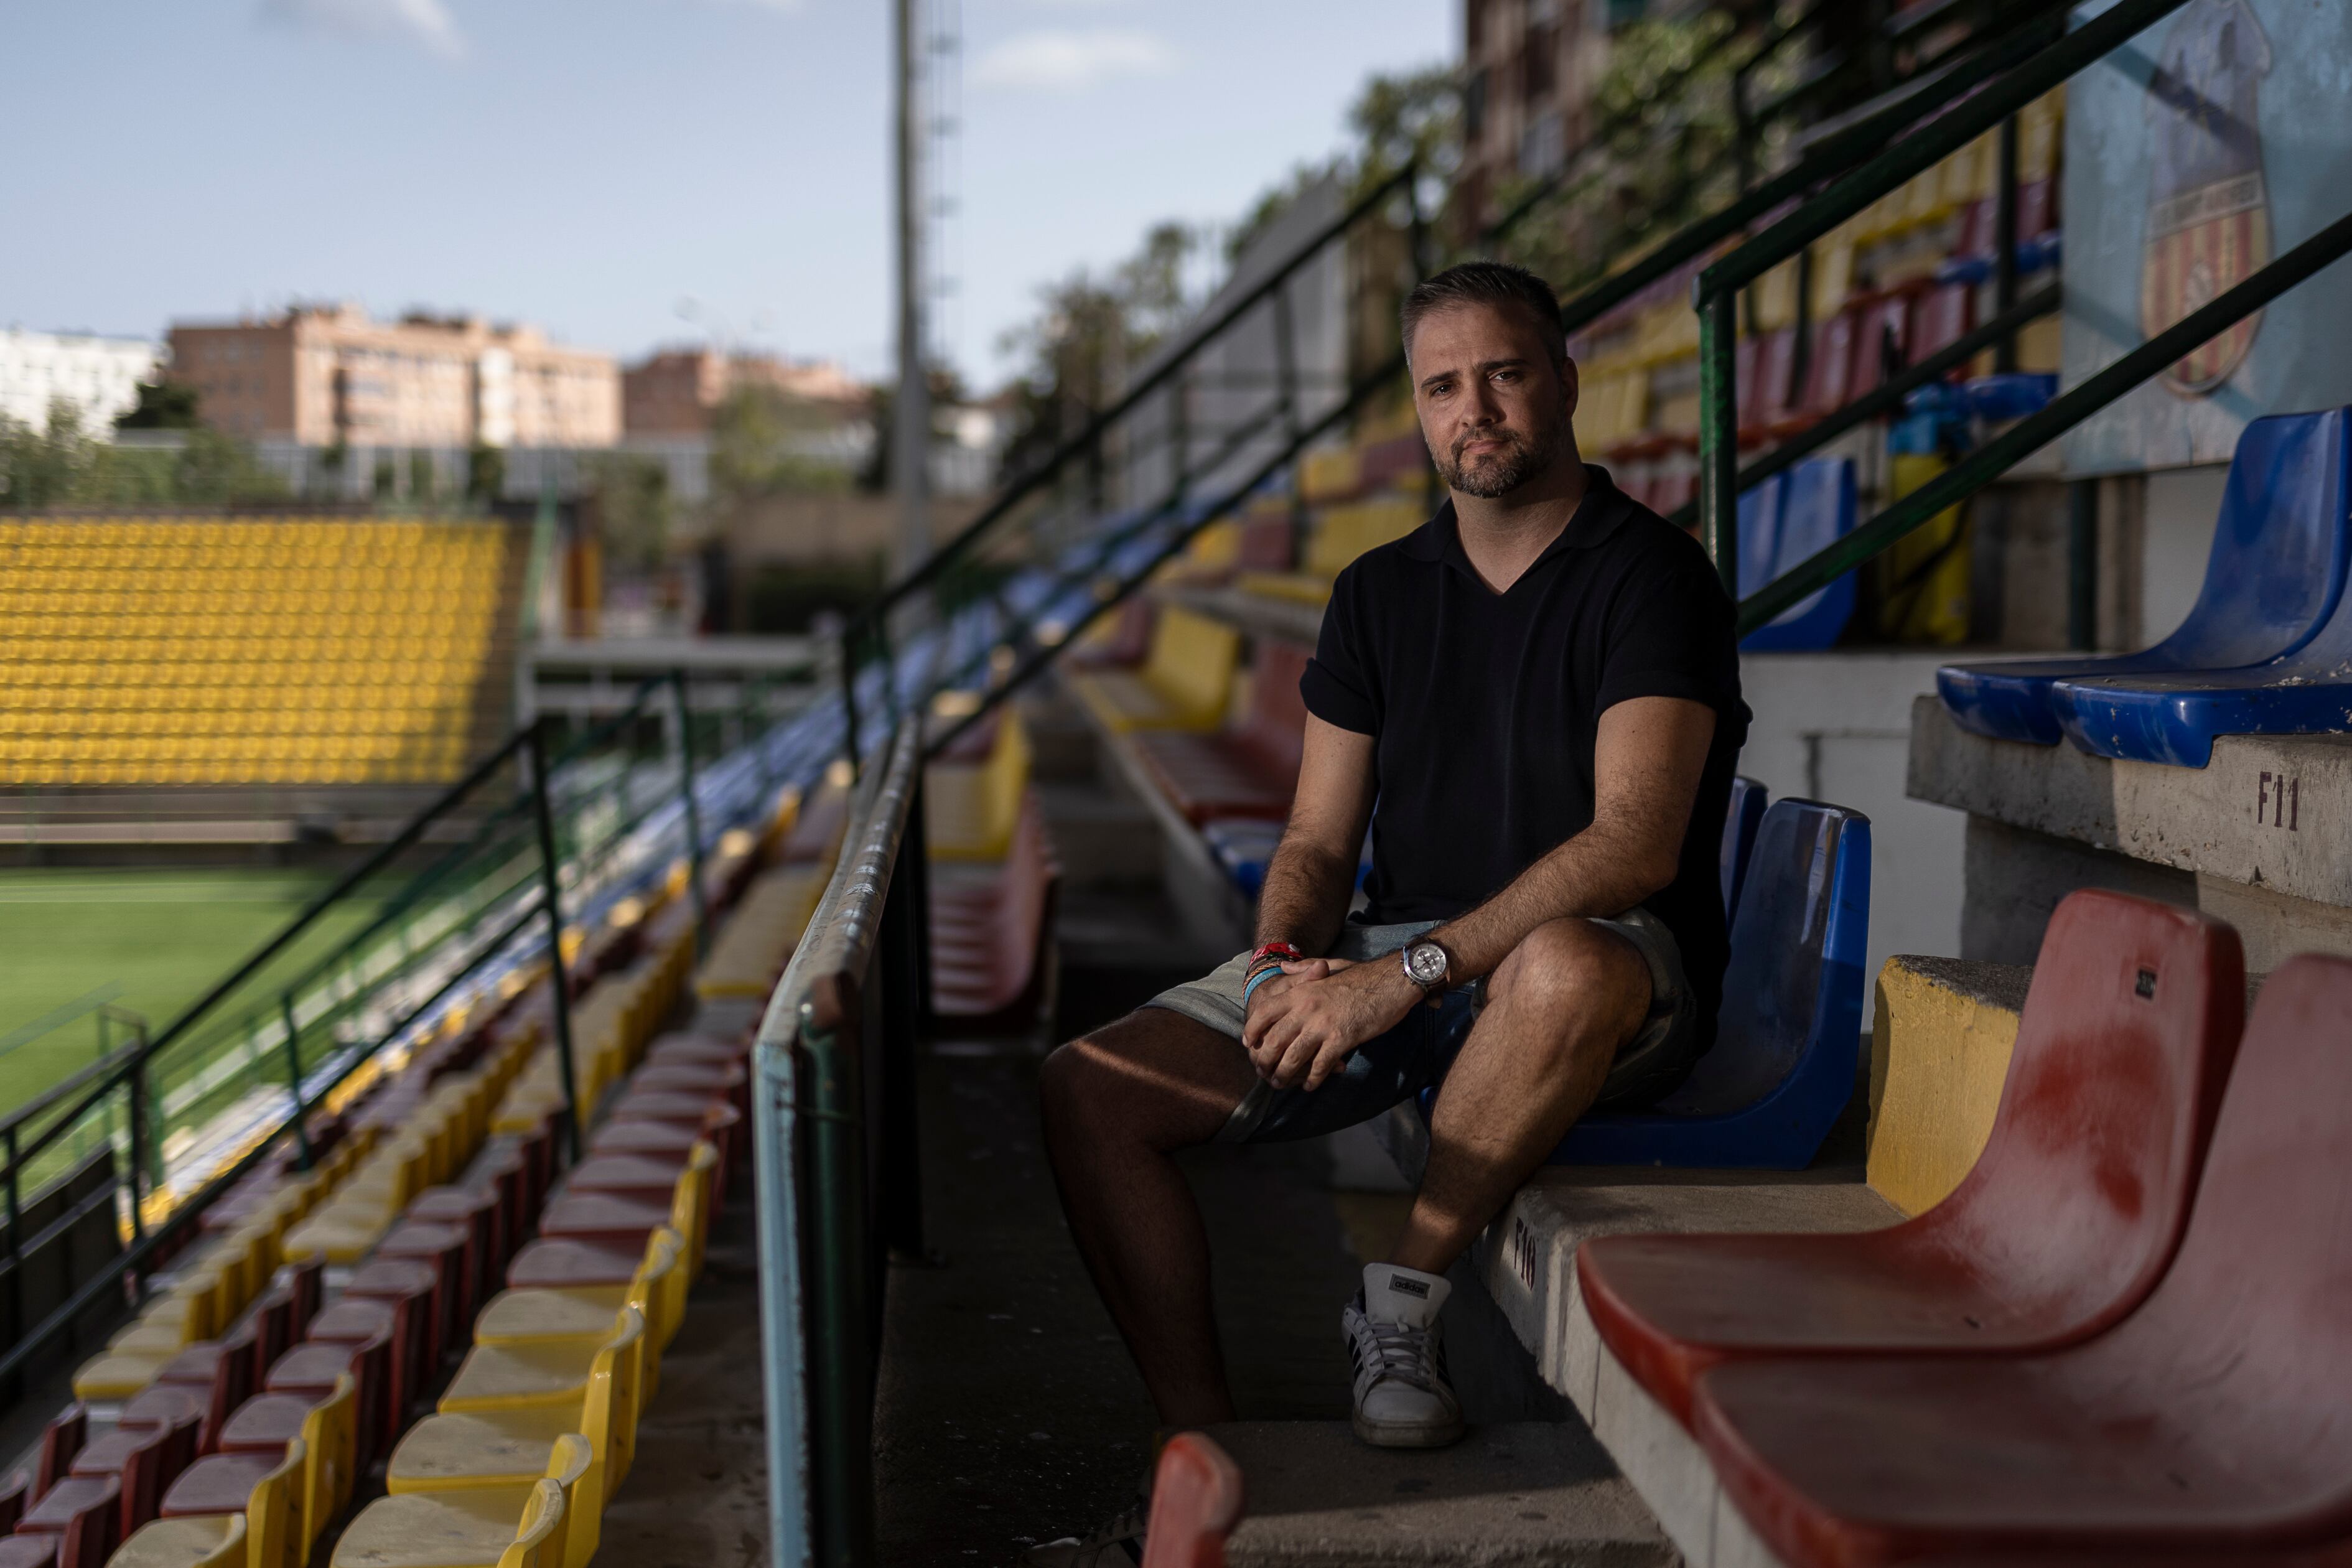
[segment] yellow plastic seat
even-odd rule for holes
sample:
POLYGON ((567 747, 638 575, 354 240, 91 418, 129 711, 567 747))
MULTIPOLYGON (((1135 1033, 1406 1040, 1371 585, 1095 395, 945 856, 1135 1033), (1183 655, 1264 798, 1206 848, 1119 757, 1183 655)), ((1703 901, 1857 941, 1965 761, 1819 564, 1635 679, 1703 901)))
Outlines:
POLYGON ((567 1433, 579 1433, 591 1447, 596 1464, 596 1497, 608 1498, 626 1476, 633 1459, 636 1421, 642 1406, 641 1356, 645 1351, 642 1320, 630 1310, 623 1330, 598 1351, 579 1405, 436 1414, 416 1424, 401 1440, 386 1468, 386 1488, 393 1495, 523 1485, 551 1463, 554 1446, 567 1433))
POLYGON ((300 1443, 306 1454, 299 1513, 301 1521, 304 1560, 329 1522, 341 1516, 351 1501, 356 1479, 358 1424, 356 1385, 349 1373, 338 1378, 333 1394, 312 1408, 302 1423, 300 1443))
POLYGON ((544 1478, 523 1488, 446 1494, 419 1494, 382 1499, 359 1514, 338 1541, 331 1561, 333 1568, 563 1568, 566 1511, 561 1483, 544 1478))
POLYGON ((498 1344, 476 1344, 468 1352, 436 1407, 445 1413, 555 1406, 573 1409, 583 1404, 595 1356, 628 1331, 633 1340, 642 1333, 643 1317, 632 1312, 626 1324, 617 1324, 604 1341, 540 1340, 498 1344))
POLYGON ((108 1352, 92 1358, 77 1370, 71 1382, 76 1399, 87 1402, 118 1402, 130 1400, 151 1385, 171 1356, 136 1354, 108 1352))
POLYGON ((135 1532, 107 1560, 107 1568, 258 1568, 250 1559, 247 1539, 247 1515, 233 1514, 152 1521, 135 1532))
POLYGON ((1223 721, 1239 655, 1239 633, 1234 628, 1171 605, 1161 609, 1146 662, 1140 671, 1106 670, 1068 676, 1066 684, 1102 729, 1122 734, 1143 728, 1203 731, 1215 729, 1223 721))

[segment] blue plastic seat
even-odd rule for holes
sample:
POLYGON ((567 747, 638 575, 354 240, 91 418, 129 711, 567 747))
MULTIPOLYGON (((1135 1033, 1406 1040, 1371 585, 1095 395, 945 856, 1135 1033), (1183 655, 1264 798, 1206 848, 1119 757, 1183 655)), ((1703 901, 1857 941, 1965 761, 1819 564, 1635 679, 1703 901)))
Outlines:
MULTIPOLYGON (((2100 679, 2155 689, 2153 683, 2137 678, 2242 670, 2285 658, 2310 644, 2337 610, 2352 551, 2352 445, 2347 445, 2347 409, 2256 419, 2242 434, 2235 452, 2200 594, 2183 624, 2161 643, 2137 653, 1945 666, 1937 671, 1938 696, 1961 728, 1992 738, 2055 745, 2064 728, 2053 688, 2058 682, 2100 679)), ((2083 742, 2117 744, 2103 720, 2088 725, 2083 742)), ((2199 766, 2210 755, 2210 736, 2202 745, 2186 745, 2199 766)))
MULTIPOLYGON (((1262 890, 1266 868, 1284 831, 1284 824, 1255 819, 1227 819, 1210 822, 1202 830, 1202 837, 1234 885, 1247 900, 1255 900, 1262 890)), ((1359 861, 1355 884, 1360 889, 1370 870, 1370 838, 1368 833, 1359 861)))
POLYGON ((1741 774, 1733 778, 1721 845, 1720 877, 1727 919, 1735 913, 1758 830, 1768 803, 1768 791, 1763 784, 1741 774))
POLYGON ((1737 906, 1716 1041, 1683 1085, 1647 1111, 1590 1114, 1572 1128, 1547 1163, 1557 1164, 1654 1164, 1684 1167, 1799 1169, 1809 1164, 1853 1095, 1864 997, 1871 855, 1869 819, 1847 808, 1792 798, 1774 803, 1763 815, 1737 906))
MULTIPOLYGON (((1797 566, 1852 531, 1857 522, 1854 464, 1848 458, 1811 458, 1769 480, 1750 495, 1779 485, 1779 519, 1766 568, 1752 579, 1748 520, 1748 494, 1741 497, 1741 591, 1743 597, 1797 566)), ((1848 572, 1741 640, 1742 651, 1814 651, 1833 647, 1853 612, 1856 595, 1854 574, 1848 572)))

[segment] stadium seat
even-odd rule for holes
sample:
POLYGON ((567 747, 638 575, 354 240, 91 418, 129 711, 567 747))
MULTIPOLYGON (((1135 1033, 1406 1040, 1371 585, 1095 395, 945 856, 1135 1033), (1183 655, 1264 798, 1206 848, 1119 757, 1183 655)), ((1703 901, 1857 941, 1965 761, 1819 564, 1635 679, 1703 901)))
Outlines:
POLYGON ((1670 1412, 1687 1423, 1693 1384, 1706 1368, 1730 1359, 1887 1352, 2004 1354, 2063 1346, 2107 1329, 2147 1296, 2177 1247, 2242 1026, 2244 974, 2239 940, 2231 928, 2195 911, 2097 889, 2069 896, 2052 917, 2027 999, 1992 1134, 1975 1167, 1946 1201, 1905 1224, 1861 1234, 1616 1237, 1587 1241, 1578 1256, 1578 1279, 1598 1332, 1634 1378, 1670 1412))
POLYGON ((108 1568, 254 1568, 247 1542, 247 1515, 239 1514, 155 1521, 132 1536, 108 1560, 108 1568))
POLYGON ((196 1458, 202 1419, 192 1415, 166 1426, 118 1427, 85 1447, 75 1458, 68 1474, 89 1481, 111 1479, 119 1483, 121 1510, 120 1535, 125 1538, 155 1517, 162 1493, 196 1458))
MULTIPOLYGON (((1741 506, 1741 584, 1743 595, 1786 574, 1853 529, 1856 520, 1855 468, 1851 458, 1811 458, 1775 479, 1784 480, 1769 571, 1750 588, 1745 495, 1741 506)), ((1742 652, 1820 650, 1834 645, 1853 613, 1856 594, 1854 573, 1847 572, 1741 640, 1742 652)))
POLYGON ((337 1543, 331 1562, 334 1568, 570 1568, 564 1543, 570 1522, 565 1505, 566 1484, 551 1477, 520 1488, 476 1489, 463 1491, 388 1497, 373 1503, 355 1519, 337 1543))
POLYGON ((1244 1503, 1244 1478, 1238 1467, 1208 1436, 1198 1432, 1181 1432, 1169 1438, 1155 1466, 1141 1568, 1224 1568, 1226 1542, 1242 1519, 1244 1503))
POLYGON ((288 1445, 282 1458, 273 1466, 263 1457, 210 1457, 186 1470, 165 1493, 161 1509, 162 1519, 169 1521, 242 1515, 251 1563, 296 1563, 299 1543, 309 1539, 300 1514, 299 1486, 309 1454, 299 1438, 288 1445))
POLYGON ((12 1537, 0 1543, 0 1549, 13 1548, 16 1563, 0 1553, 0 1568, 55 1564, 57 1568, 101 1568, 120 1539, 121 1489, 118 1478, 62 1479, 24 1512, 12 1537))
POLYGON ((1026 731, 1017 711, 1005 707, 994 729, 994 742, 985 760, 977 763, 935 763, 927 767, 924 785, 925 842, 929 856, 942 859, 982 861, 1001 859, 1010 845, 1029 779, 1032 752, 1026 731))
POLYGON ((2255 675, 2244 689, 2213 672, 2243 671, 2290 658, 2314 640, 2337 612, 2352 549, 2352 444, 2346 426, 2352 409, 2261 417, 2245 427, 2235 450, 2200 594, 2182 625, 2162 641, 2138 653, 1948 665, 1937 670, 1937 692, 1955 722, 1972 732, 1997 739, 2055 745, 2065 726, 2053 685, 2063 679, 2085 686, 2072 700, 2082 743, 2087 747, 2140 745, 2155 760, 2207 759, 2212 731, 2205 724, 2257 715, 2266 699, 2242 694, 2270 683, 2273 674, 2255 675), (2179 671, 2212 681, 2213 700, 2200 704, 2193 699, 2169 726, 2159 717, 2175 706, 2164 689, 2179 671), (2151 693, 2135 701, 2104 695, 2113 682, 2151 693))
POLYGON ((932 889, 932 1009, 961 1031, 1019 1026, 1034 1019, 1044 996, 1054 910, 1058 895, 1059 871, 1048 844, 1040 806, 1032 795, 1026 801, 1008 855, 997 875, 983 883, 932 889))
POLYGON ((1736 775, 1732 781, 1721 844, 1719 868, 1727 921, 1735 914, 1759 828, 1768 804, 1768 793, 1763 784, 1743 775, 1736 775))
POLYGON ((1853 1095, 1864 990, 1871 858, 1869 819, 1849 809, 1791 798, 1772 804, 1763 816, 1730 931, 1730 953, 1716 1039, 1681 1086, 1648 1110, 1591 1113, 1571 1129, 1549 1163, 1798 1169, 1809 1163, 1853 1095))
POLYGON ((2306 955, 2284 963, 2263 986, 2224 1092, 2193 1207, 2174 1260, 2147 1300, 2116 1327, 2078 1345, 2042 1354, 1967 1358, 1901 1356, 1728 1363, 1699 1378, 1692 1424, 1731 1502, 1784 1563, 1864 1565, 1970 1552, 2004 1561, 2028 1555, 2206 1553, 2237 1563, 2352 1539, 2352 1461, 2336 1437, 2352 1386, 2352 1337, 2340 1309, 2352 1238, 2345 1221, 2341 1173, 2352 1152, 2352 1058, 2343 1050, 2343 1020, 2352 1014, 2352 960, 2306 955))
POLYGON ((1153 729, 1211 731, 1223 720, 1238 654, 1239 636, 1233 628, 1182 609, 1168 605, 1159 615, 1149 658, 1139 670, 1074 671, 1066 678, 1072 691, 1098 724, 1114 734, 1153 729))
POLYGON ((1163 795, 1194 826, 1218 818, 1248 817, 1281 820, 1287 816, 1297 783, 1307 714, 1298 686, 1310 655, 1306 648, 1271 639, 1257 642, 1247 718, 1232 729, 1211 733, 1141 732, 1134 737, 1135 749, 1163 795))

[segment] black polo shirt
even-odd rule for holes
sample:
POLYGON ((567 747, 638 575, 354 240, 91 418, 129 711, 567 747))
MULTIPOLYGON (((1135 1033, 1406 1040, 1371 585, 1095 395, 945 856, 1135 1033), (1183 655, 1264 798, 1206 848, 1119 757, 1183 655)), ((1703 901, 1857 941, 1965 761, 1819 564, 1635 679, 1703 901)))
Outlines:
POLYGON ((1333 725, 1376 738, 1377 795, 1366 921, 1377 923, 1452 919, 1484 900, 1592 820, 1597 721, 1606 709, 1630 699, 1660 695, 1705 702, 1718 717, 1675 879, 1643 906, 1673 931, 1711 1028, 1728 952, 1717 862, 1730 784, 1749 716, 1740 694, 1734 609, 1703 549, 1687 534, 1616 489, 1605 469, 1589 466, 1590 489, 1568 527, 1503 595, 1491 592, 1463 551, 1451 501, 1413 534, 1365 553, 1339 575, 1300 692, 1309 711, 1333 725))

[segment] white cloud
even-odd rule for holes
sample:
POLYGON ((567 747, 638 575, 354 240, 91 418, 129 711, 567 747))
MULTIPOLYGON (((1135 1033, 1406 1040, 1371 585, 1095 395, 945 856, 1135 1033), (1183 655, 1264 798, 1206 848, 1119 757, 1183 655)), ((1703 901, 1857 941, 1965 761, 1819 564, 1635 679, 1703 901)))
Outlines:
POLYGON ((982 86, 1077 91, 1116 78, 1167 74, 1180 63, 1177 50, 1156 34, 1132 29, 1097 28, 1089 29, 1043 29, 1010 37, 985 49, 974 63, 974 79, 982 86))
POLYGON ((384 37, 406 39, 446 59, 462 58, 466 51, 465 41, 443 0, 262 0, 261 14, 265 19, 300 28, 352 37, 384 37))

